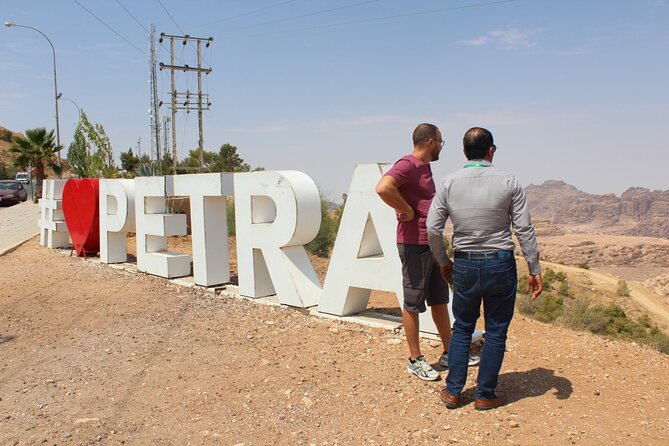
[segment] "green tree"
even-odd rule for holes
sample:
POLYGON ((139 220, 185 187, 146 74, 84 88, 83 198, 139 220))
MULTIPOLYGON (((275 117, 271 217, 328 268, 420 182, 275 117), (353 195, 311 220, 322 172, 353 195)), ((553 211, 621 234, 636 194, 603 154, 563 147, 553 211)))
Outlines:
POLYGON ((70 148, 75 150, 71 157, 68 152, 68 159, 76 175, 80 177, 99 178, 114 178, 118 176, 118 171, 115 165, 111 143, 102 125, 98 123, 92 124, 89 120, 85 112, 82 111, 79 121, 75 130, 74 139, 70 148))
POLYGON ((158 164, 158 175, 168 175, 172 174, 174 170, 172 154, 168 152, 166 152, 157 164, 158 164))
POLYGON ((45 128, 35 128, 26 131, 26 137, 12 137, 12 144, 9 149, 10 152, 16 154, 12 161, 12 165, 25 171, 31 165, 35 170, 35 178, 37 181, 37 186, 35 196, 35 200, 42 197, 42 182, 46 176, 45 171, 47 167, 50 168, 58 175, 61 171, 61 167, 57 161, 56 155, 63 147, 56 145, 54 138, 54 130, 47 132, 45 128))
POLYGON ((134 172, 140 161, 139 157, 135 156, 133 152, 131 147, 127 152, 121 152, 120 157, 121 164, 121 168, 127 172, 134 172))
POLYGON ((237 153, 237 147, 226 143, 220 147, 217 160, 210 171, 221 172, 247 172, 251 170, 249 164, 245 163, 243 159, 237 153))
MULTIPOLYGON (((243 159, 239 156, 237 147, 226 143, 220 147, 218 152, 203 151, 203 172, 244 172, 264 170, 262 167, 251 169, 249 164, 245 163, 243 159)), ((187 167, 197 171, 200 167, 200 150, 190 150, 188 157, 179 165, 182 167, 187 167)))
POLYGON ((317 235, 310 243, 306 245, 306 248, 309 253, 317 255, 324 258, 328 257, 333 246, 336 234, 336 222, 334 217, 330 213, 329 201, 321 196, 321 224, 317 235))
MULTIPOLYGON (((196 150, 190 150, 187 158, 180 163, 180 167, 188 168, 193 171, 198 171, 200 168, 200 154, 199 150, 195 149, 196 150)), ((217 156, 216 152, 203 151, 203 171, 207 172, 211 171, 211 166, 215 164, 217 156)))
POLYGON ((76 176, 80 178, 87 178, 94 177, 96 173, 94 166, 94 162, 93 158, 90 154, 90 145, 86 138, 82 127, 78 124, 74 134, 73 140, 68 149, 67 159, 71 166, 76 176))

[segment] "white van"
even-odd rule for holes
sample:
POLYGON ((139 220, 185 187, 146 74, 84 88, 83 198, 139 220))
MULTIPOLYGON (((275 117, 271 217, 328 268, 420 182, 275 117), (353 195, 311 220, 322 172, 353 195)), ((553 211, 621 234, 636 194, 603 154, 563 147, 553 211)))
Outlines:
POLYGON ((16 175, 15 180, 25 184, 29 184, 30 182, 30 174, 27 172, 17 172, 16 175))

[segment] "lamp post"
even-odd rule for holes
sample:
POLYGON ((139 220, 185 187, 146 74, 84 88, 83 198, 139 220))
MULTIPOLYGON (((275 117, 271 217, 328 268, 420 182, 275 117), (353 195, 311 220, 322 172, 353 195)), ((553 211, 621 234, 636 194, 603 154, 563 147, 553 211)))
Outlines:
POLYGON ((60 100, 64 100, 69 102, 73 104, 78 110, 79 115, 79 119, 81 119, 82 115, 82 113, 81 109, 76 102, 71 99, 64 97, 62 97, 62 93, 58 95, 58 97, 60 100))
MULTIPOLYGON (((78 123, 80 123, 82 118, 82 111, 81 109, 76 102, 71 99, 67 98, 62 96, 62 92, 58 95, 58 99, 67 101, 73 104, 78 110, 79 115, 79 119, 78 123)), ((88 155, 90 156, 90 147, 88 155)))
MULTIPOLYGON (((54 88, 55 111, 56 125, 56 132, 57 144, 59 148, 60 146, 59 115, 58 108, 58 97, 59 97, 57 84, 56 65, 56 56, 55 49, 51 41, 43 32, 36 28, 30 26, 17 24, 10 22, 4 22, 4 26, 9 27, 18 27, 30 29, 35 31, 42 35, 46 39, 50 45, 52 50, 53 58, 53 66, 54 88)), ((58 154, 59 165, 61 162, 61 157, 59 149, 58 154)))

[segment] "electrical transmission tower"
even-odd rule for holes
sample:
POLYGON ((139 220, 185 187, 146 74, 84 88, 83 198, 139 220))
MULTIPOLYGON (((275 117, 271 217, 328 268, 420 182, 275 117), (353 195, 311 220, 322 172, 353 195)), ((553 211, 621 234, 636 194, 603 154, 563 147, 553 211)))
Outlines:
POLYGON ((155 25, 151 23, 149 37, 150 49, 150 61, 149 65, 150 69, 151 107, 150 110, 151 146, 150 157, 152 160, 155 153, 155 160, 160 162, 161 158, 160 124, 159 105, 157 82, 157 75, 156 71, 157 63, 155 44, 155 25))
POLYGON ((202 73, 208 74, 213 70, 209 67, 204 69, 201 62, 202 42, 204 42, 207 49, 213 41, 213 37, 204 38, 194 37, 187 35, 182 36, 170 35, 161 32, 159 42, 161 43, 168 38, 170 42, 170 64, 159 63, 160 70, 169 69, 171 73, 171 107, 172 117, 171 121, 172 131, 172 145, 174 168, 174 172, 176 175, 177 165, 176 110, 184 110, 188 113, 193 110, 197 110, 198 114, 199 144, 200 171, 203 171, 204 161, 204 145, 202 121, 202 114, 203 110, 209 110, 211 105, 208 94, 202 94, 202 73), (197 58, 197 67, 192 67, 186 64, 182 65, 175 65, 174 60, 174 40, 181 41, 184 47, 190 42, 196 42, 197 58), (178 92, 175 85, 175 71, 192 72, 196 72, 198 79, 198 90, 196 95, 188 90, 184 92, 178 92))

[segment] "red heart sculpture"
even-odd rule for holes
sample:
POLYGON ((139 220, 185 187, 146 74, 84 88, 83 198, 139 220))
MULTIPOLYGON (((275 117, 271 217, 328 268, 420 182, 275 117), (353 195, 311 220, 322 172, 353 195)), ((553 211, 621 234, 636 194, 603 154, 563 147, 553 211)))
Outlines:
POLYGON ((92 178, 70 179, 65 184, 62 195, 62 206, 66 223, 74 249, 79 256, 97 255, 100 246, 99 237, 99 180, 92 178))

